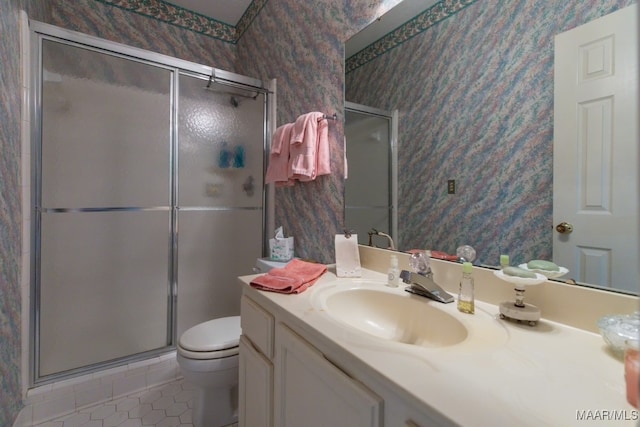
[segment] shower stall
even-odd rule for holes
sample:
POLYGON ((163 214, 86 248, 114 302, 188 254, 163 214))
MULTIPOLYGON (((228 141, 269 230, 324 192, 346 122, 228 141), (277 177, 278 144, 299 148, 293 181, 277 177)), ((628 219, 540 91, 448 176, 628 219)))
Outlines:
POLYGON ((211 318, 239 314, 240 287, 236 283, 237 275, 250 274, 257 258, 264 254, 266 201, 263 185, 268 128, 269 91, 257 80, 46 25, 32 21, 31 176, 32 261, 31 266, 31 346, 32 384, 40 384, 163 354, 175 347, 176 340, 185 329, 211 318))

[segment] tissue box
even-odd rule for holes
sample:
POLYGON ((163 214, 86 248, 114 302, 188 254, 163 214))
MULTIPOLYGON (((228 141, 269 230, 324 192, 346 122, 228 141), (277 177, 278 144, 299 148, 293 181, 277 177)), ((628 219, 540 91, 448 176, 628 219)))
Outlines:
POLYGON ((263 258, 258 258, 256 261, 256 265, 254 273, 265 273, 269 272, 272 268, 283 268, 288 265, 289 261, 277 261, 271 260, 268 256, 263 258))
POLYGON ((287 261, 291 260, 294 256, 294 237, 289 237, 285 238, 273 238, 269 240, 270 254, 270 259, 276 261, 287 261))

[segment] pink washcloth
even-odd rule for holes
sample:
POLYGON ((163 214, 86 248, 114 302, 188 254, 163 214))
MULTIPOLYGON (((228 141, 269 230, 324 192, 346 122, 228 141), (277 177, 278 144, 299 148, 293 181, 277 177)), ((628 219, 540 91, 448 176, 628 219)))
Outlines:
POLYGON ((291 144, 289 158, 289 178, 305 181, 313 180, 320 175, 330 174, 330 151, 328 135, 328 124, 323 113, 319 112, 311 112, 300 116, 296 119, 291 134, 291 144))
POLYGON ((328 269, 325 265, 293 259, 283 268, 273 268, 267 273, 257 277, 250 282, 251 286, 260 290, 291 294, 297 294, 302 292, 314 284, 328 269))
POLYGON ((272 138, 269 161, 265 178, 265 185, 274 182, 279 183, 288 183, 289 157, 289 152, 291 133, 293 127, 293 123, 288 123, 277 128, 272 138))

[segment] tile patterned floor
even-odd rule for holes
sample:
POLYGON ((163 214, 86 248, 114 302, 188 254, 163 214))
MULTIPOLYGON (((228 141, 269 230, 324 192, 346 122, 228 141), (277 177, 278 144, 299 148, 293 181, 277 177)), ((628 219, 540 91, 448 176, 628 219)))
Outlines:
MULTIPOLYGON (((59 419, 47 422, 33 427, 141 427, 145 426, 164 427, 193 427, 192 420, 192 406, 194 391, 192 387, 183 380, 167 384, 116 400, 83 409, 59 419)), ((237 427, 236 423, 228 427, 237 427)))

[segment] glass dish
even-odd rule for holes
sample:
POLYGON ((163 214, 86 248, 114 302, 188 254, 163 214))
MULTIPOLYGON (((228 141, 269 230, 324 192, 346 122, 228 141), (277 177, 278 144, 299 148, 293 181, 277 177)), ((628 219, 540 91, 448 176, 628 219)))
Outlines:
POLYGON ((640 317, 640 311, 637 311, 632 314, 622 315, 620 314, 604 316, 598 320, 597 325, 604 340, 610 347, 615 354, 620 357, 624 354, 625 344, 625 340, 638 340, 639 335, 640 317))

